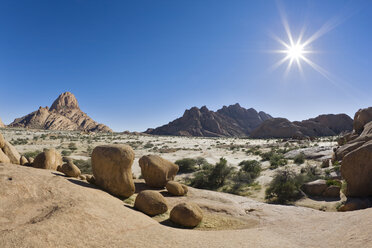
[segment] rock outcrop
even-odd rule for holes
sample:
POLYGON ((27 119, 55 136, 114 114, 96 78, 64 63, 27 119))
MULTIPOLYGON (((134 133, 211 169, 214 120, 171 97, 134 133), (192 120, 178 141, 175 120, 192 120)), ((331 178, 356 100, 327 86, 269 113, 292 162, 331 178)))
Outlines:
POLYGON ((53 103, 51 107, 41 107, 37 110, 23 117, 15 119, 8 127, 18 127, 36 129, 59 130, 77 130, 81 131, 104 132, 112 132, 112 130, 103 124, 99 124, 93 120, 85 113, 80 110, 77 100, 73 94, 69 92, 65 92, 58 97, 53 103))
POLYGON ((93 173, 95 180, 95 184, 101 187, 109 192, 114 195, 128 197, 134 194, 135 188, 131 169, 135 156, 133 149, 127 145, 104 145, 95 147, 92 153, 91 160, 93 173))
POLYGON ((6 141, 1 133, 0 134, 0 163, 7 163, 20 164, 21 162, 21 156, 13 145, 12 145, 7 141, 6 141))
POLYGON ((210 110, 205 105, 201 108, 194 107, 184 112, 183 116, 173 121, 166 125, 153 129, 149 129, 145 132, 149 134, 160 135, 192 136, 220 137, 223 136, 235 136, 244 137, 248 136, 250 132, 264 121, 273 117, 263 112, 257 112, 254 108, 246 109, 238 104, 227 106, 225 106, 215 112, 210 110))
POLYGON ((156 191, 149 190, 145 190, 140 192, 137 196, 135 200, 134 207, 144 213, 151 216, 155 216, 156 215, 165 213, 168 209, 167 203, 165 197, 164 199, 163 195, 156 191))
POLYGON ((168 181, 172 181, 176 175, 179 169, 178 165, 171 162, 156 155, 148 155, 140 158, 139 161, 139 165, 141 168, 141 173, 144 179, 146 184, 151 187, 160 188, 164 188, 168 181))
POLYGON ((173 208, 170 213, 170 220, 175 223, 182 226, 187 227, 194 227, 196 226, 202 221, 203 217, 203 213, 199 206, 197 204, 193 203, 180 203, 173 208))
POLYGON ((1 119, 0 120, 0 128, 5 128, 5 124, 3 123, 1 119))
POLYGON ((367 197, 372 196, 372 118, 372 107, 358 110, 355 116, 353 125, 354 129, 351 133, 347 134, 339 140, 340 147, 335 150, 333 158, 334 161, 341 161, 341 175, 347 183, 347 187, 345 193, 346 196, 351 197, 367 197))
POLYGON ((50 149, 46 149, 41 153, 36 156, 33 163, 33 167, 36 168, 44 169, 55 170, 60 166, 62 166, 63 162, 61 154, 56 150, 56 149, 52 148, 50 149))
POLYGON ((348 116, 344 114, 338 114, 336 115, 331 114, 327 115, 321 115, 315 118, 310 119, 299 122, 300 121, 291 122, 284 118, 274 118, 266 120, 250 133, 250 138, 300 138, 309 137, 332 136, 337 135, 343 132, 351 131, 353 126, 353 120, 348 116))

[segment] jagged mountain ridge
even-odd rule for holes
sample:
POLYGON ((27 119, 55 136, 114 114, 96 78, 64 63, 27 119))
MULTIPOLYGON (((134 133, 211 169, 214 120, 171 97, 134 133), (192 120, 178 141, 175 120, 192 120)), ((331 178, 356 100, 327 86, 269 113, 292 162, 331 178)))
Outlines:
POLYGON ((48 107, 39 107, 39 109, 23 117, 15 119, 8 127, 18 127, 35 129, 58 130, 74 130, 98 132, 113 132, 110 128, 103 124, 99 124, 93 120, 85 113, 80 110, 76 97, 71 92, 65 92, 58 97, 53 103, 50 108, 48 107))
POLYGON ((347 132, 352 130, 353 126, 353 119, 345 114, 329 114, 325 115, 320 115, 317 117, 302 121, 297 121, 291 122, 284 118, 275 118, 265 121, 253 131, 250 135, 251 138, 298 138, 309 137, 332 136, 337 135, 343 132, 347 132))
POLYGON ((226 136, 245 137, 249 135, 251 131, 261 124, 264 121, 272 118, 270 115, 264 112, 257 112, 254 108, 246 109, 237 104, 225 106, 215 112, 210 110, 205 106, 200 108, 194 107, 185 111, 183 116, 163 126, 153 129, 149 129, 145 132, 149 134, 162 135, 190 136, 215 137, 226 136))

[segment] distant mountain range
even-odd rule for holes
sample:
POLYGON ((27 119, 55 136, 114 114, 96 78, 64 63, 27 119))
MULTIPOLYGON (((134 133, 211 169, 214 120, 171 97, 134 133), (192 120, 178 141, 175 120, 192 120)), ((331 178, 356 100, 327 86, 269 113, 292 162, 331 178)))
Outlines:
POLYGON ((110 128, 103 124, 99 124, 93 120, 85 113, 80 110, 77 99, 73 94, 69 92, 65 92, 58 97, 53 103, 50 108, 48 107, 39 107, 39 109, 23 117, 15 119, 12 123, 7 126, 12 127, 18 127, 35 129, 58 130, 74 130, 98 132, 113 132, 110 128))
POLYGON ((220 109, 215 112, 210 110, 205 105, 201 108, 194 107, 184 112, 183 116, 163 126, 153 129, 149 129, 144 132, 148 134, 159 135, 192 136, 211 137, 241 137, 264 138, 296 138, 308 136, 310 137, 319 136, 330 136, 339 134, 346 131, 351 131, 353 126, 353 120, 345 114, 341 114, 335 115, 331 114, 327 115, 321 115, 317 117, 299 122, 291 122, 284 118, 274 118, 270 115, 264 112, 257 112, 254 108, 247 109, 243 108, 237 103, 220 109))
MULTIPOLYGON (((274 118, 269 114, 262 111, 259 112, 252 108, 246 109, 237 103, 229 106, 224 106, 220 109, 216 111, 211 111, 205 106, 200 108, 194 107, 185 111, 183 116, 165 125, 152 129, 145 130, 145 133, 155 135, 189 136, 210 137, 240 137, 263 138, 294 138, 338 135, 343 132, 351 131, 353 127, 353 120, 345 114, 333 114, 323 115, 303 121, 296 121, 292 122, 284 118, 274 118)), ((39 109, 25 116, 16 119, 7 126, 35 129, 58 130, 75 130, 95 132, 113 132, 110 128, 103 124, 99 124, 93 120, 85 113, 80 110, 76 97, 71 92, 65 92, 58 97, 50 107, 39 107, 39 109)), ((0 128, 5 126, 0 119, 0 128)))
POLYGON ((226 136, 234 136, 241 137, 248 136, 252 130, 256 128, 266 120, 273 118, 264 112, 257 112, 254 108, 247 109, 243 108, 238 104, 223 107, 215 112, 210 110, 205 106, 200 108, 194 107, 184 112, 183 116, 173 121, 166 125, 153 129, 149 129, 144 133, 162 135, 191 136, 217 137, 226 136))

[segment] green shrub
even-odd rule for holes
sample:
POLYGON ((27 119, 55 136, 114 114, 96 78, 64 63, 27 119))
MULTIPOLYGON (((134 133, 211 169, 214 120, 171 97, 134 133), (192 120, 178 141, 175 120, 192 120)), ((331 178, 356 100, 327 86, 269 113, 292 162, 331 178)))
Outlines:
POLYGON ((145 144, 144 147, 146 149, 148 149, 154 147, 154 144, 153 144, 149 142, 145 144))
POLYGON ((72 151, 66 150, 64 150, 60 153, 64 156, 68 156, 71 155, 72 151))
POLYGON ((197 161, 195 159, 189 158, 183 158, 185 159, 178 160, 174 163, 177 164, 179 167, 179 173, 188 173, 195 172, 197 170, 196 165, 197 161))
POLYGON ((286 160, 282 154, 280 154, 274 153, 270 158, 270 169, 275 169, 279 167, 279 166, 283 166, 287 164, 288 163, 287 158, 286 160))
POLYGON ((249 176, 250 179, 254 179, 256 178, 260 175, 261 169, 261 163, 256 160, 245 160, 239 163, 239 165, 241 168, 239 172, 241 172, 247 174, 243 176, 249 176))
POLYGON ((342 187, 342 183, 340 181, 331 179, 328 179, 326 182, 328 187, 332 185, 333 185, 337 186, 342 187))
POLYGON ((69 144, 68 147, 71 151, 76 151, 77 149, 77 148, 76 144, 72 142, 72 143, 69 144))
POLYGON ((273 203, 281 203, 281 204, 296 200, 301 197, 301 193, 300 188, 303 182, 303 177, 297 174, 288 168, 283 168, 285 169, 278 170, 275 175, 269 186, 266 190, 265 194, 265 198, 268 202, 273 203))
POLYGON ((82 174, 92 174, 92 172, 91 159, 85 160, 80 159, 78 160, 74 160, 74 164, 80 169, 82 174))
POLYGON ((294 157, 294 163, 298 164, 299 165, 303 164, 305 161, 305 155, 302 153, 299 154, 294 157))
POLYGON ((39 150, 35 150, 37 151, 27 152, 23 153, 23 157, 24 156, 27 158, 34 158, 39 154, 42 152, 39 150))
POLYGON ((193 187, 207 189, 216 189, 224 185, 224 184, 226 180, 229 176, 232 173, 233 169, 227 166, 227 162, 225 158, 220 158, 220 161, 214 165, 206 164, 203 165, 201 170, 195 173, 194 177, 191 180, 189 184, 193 187))

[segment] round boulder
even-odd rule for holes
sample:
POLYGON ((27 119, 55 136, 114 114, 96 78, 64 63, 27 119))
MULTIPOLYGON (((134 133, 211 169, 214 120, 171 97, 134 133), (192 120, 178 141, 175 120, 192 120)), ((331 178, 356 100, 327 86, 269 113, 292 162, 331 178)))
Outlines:
POLYGON ((101 187, 106 190, 112 194, 119 196, 128 197, 134 194, 135 190, 134 180, 133 182, 131 167, 133 163, 135 156, 133 149, 127 145, 103 145, 95 147, 92 153, 92 159, 91 157, 93 174, 95 179, 95 184, 101 187))
POLYGON ((145 190, 138 194, 135 200, 134 207, 144 213, 148 215, 153 216, 164 213, 168 210, 168 207, 165 199, 162 194, 156 191, 146 190, 145 190))
POLYGON ((302 189, 307 195, 312 196, 322 196, 325 191, 327 188, 328 187, 326 181, 321 179, 315 181, 313 181, 302 185, 302 189))
POLYGON ((199 206, 193 203, 180 203, 173 208, 170 213, 170 220, 176 224, 186 227, 194 227, 198 225, 201 221, 203 217, 203 213, 199 206))
POLYGON ((29 162, 25 156, 21 156, 20 161, 20 165, 25 165, 29 163, 29 162))
POLYGON ((74 177, 79 178, 79 177, 81 174, 81 172, 79 168, 74 164, 72 159, 68 158, 65 158, 63 159, 66 163, 61 166, 60 165, 57 169, 57 171, 64 173, 66 176, 70 177, 74 177))
POLYGON ((63 163, 61 154, 55 149, 53 148, 49 149, 45 149, 43 153, 38 154, 34 160, 33 165, 34 168, 48 169, 53 170, 57 170, 58 166, 61 166, 63 163))
POLYGON ((173 180, 177 173, 179 169, 178 165, 171 162, 156 155, 148 155, 140 158, 139 163, 141 168, 141 172, 146 184, 151 187, 162 188, 166 186, 167 182, 173 180))
POLYGON ((187 194, 188 190, 187 186, 174 181, 170 181, 166 184, 166 188, 168 192, 172 195, 177 196, 185 196, 183 195, 187 194))

